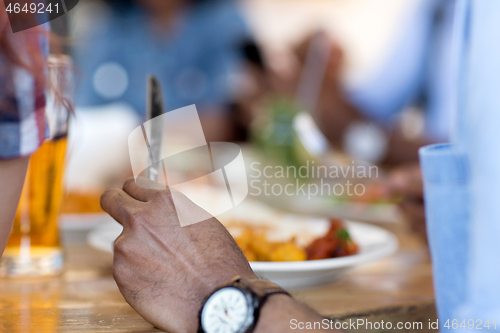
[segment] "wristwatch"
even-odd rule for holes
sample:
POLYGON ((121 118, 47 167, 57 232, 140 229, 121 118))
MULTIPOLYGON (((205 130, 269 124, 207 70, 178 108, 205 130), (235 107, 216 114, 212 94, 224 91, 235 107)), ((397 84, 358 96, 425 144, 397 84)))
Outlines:
POLYGON ((277 285, 267 280, 261 279, 244 279, 238 276, 233 279, 226 285, 217 289, 207 298, 202 307, 199 316, 199 326, 198 333, 248 333, 252 332, 257 322, 260 310, 268 297, 273 294, 284 294, 289 295, 286 291, 277 285))

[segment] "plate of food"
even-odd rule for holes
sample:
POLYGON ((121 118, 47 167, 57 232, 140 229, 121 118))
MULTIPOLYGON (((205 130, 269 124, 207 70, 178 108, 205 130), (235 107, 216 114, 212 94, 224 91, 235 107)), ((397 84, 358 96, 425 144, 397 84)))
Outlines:
MULTIPOLYGON (((398 247, 397 239, 393 234, 382 228, 365 223, 312 217, 281 212, 247 199, 237 207, 219 216, 218 219, 224 224, 236 241, 249 261, 252 268, 258 275, 287 288, 296 288, 322 284, 338 279, 349 269, 359 265, 371 263, 394 253, 398 247)), ((109 217, 109 220, 93 228, 88 235, 88 241, 90 245, 103 251, 112 252, 114 241, 122 230, 122 226, 109 217)))

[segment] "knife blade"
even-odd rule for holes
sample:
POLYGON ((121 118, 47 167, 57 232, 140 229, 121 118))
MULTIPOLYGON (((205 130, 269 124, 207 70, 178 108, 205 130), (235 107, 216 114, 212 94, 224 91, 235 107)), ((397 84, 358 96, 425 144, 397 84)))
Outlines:
POLYGON ((147 171, 147 178, 157 183, 160 170, 160 159, 162 140, 162 122, 158 119, 155 121, 150 121, 151 120, 165 113, 165 110, 162 89, 160 81, 154 76, 150 75, 147 80, 147 102, 146 119, 150 122, 149 133, 146 133, 147 137, 149 153, 152 164, 147 171))

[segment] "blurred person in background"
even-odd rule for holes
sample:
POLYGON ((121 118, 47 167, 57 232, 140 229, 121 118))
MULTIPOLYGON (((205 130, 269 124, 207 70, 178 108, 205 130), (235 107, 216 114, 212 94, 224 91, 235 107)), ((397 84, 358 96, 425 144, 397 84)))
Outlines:
POLYGON ((77 94, 77 106, 96 106, 118 101, 128 103, 142 119, 145 115, 146 78, 148 74, 156 75, 162 82, 167 111, 193 104, 197 106, 207 138, 214 140, 232 140, 235 136, 234 105, 238 98, 238 81, 245 69, 244 60, 244 46, 251 36, 236 1, 228 0, 106 0, 99 6, 91 5, 88 12, 82 10, 82 32, 77 31, 77 45, 74 51, 76 64, 81 74, 77 94))
MULTIPOLYGON (((408 19, 404 23, 396 40, 392 43, 391 52, 372 74, 362 81, 348 87, 342 84, 341 75, 343 62, 341 45, 335 44, 331 53, 330 61, 317 111, 319 122, 331 141, 348 152, 353 151, 357 153, 356 142, 351 142, 351 133, 360 133, 356 129, 368 124, 376 126, 376 131, 381 135, 373 135, 370 139, 383 141, 376 155, 368 159, 372 162, 393 165, 418 161, 417 149, 426 142, 440 142, 449 140, 454 106, 451 87, 454 83, 450 59, 451 39, 455 1, 429 0, 420 0, 408 19), (425 118, 423 134, 419 138, 408 139, 398 128, 398 118, 406 107, 417 106, 423 110, 425 118)), ((304 59, 308 42, 298 48, 299 58, 304 59)), ((418 128, 418 122, 413 125, 418 128)))
MULTIPOLYGON (((449 141, 453 121, 453 112, 456 107, 454 86, 456 79, 451 58, 452 44, 453 17, 456 1, 428 0, 421 0, 401 28, 400 36, 393 44, 390 54, 371 76, 354 86, 346 87, 341 80, 343 61, 341 45, 333 44, 329 64, 315 114, 317 122, 330 141, 353 157, 386 166, 393 170, 380 192, 387 196, 397 196, 402 198, 400 204, 402 209, 414 230, 425 236, 425 221, 421 177, 418 165, 418 148, 428 143, 449 141), (413 114, 413 118, 407 118, 407 126, 411 127, 410 134, 402 130, 400 121, 402 112, 412 107, 423 110, 424 120, 422 133, 418 134, 420 119, 413 114)), ((304 59, 310 40, 299 46, 297 52, 299 59, 304 59)))
MULTIPOLYGON (((4 251, 16 212, 31 155, 37 150, 44 141, 46 136, 45 107, 45 80, 46 58, 48 53, 47 32, 44 27, 38 27, 15 33, 12 32, 3 1, 0 5, 0 189, 0 255, 4 251)), ((19 16, 12 18, 13 22, 17 19, 36 21, 36 18, 28 13, 24 14, 21 12, 19 16)))

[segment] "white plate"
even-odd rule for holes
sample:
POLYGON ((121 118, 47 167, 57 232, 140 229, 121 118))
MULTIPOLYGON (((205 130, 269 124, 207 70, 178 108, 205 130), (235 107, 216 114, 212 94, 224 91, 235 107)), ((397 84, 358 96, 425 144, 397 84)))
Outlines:
MULTIPOLYGON (((364 223, 347 221, 346 225, 352 237, 358 244, 360 249, 358 254, 344 257, 319 260, 290 262, 250 262, 251 266, 258 275, 274 282, 286 288, 296 288, 316 285, 339 279, 348 269, 361 264, 371 263, 394 253, 399 246, 396 237, 385 229, 364 223)), ((256 214, 255 206, 236 209, 219 217, 222 223, 235 219, 253 224, 257 224, 267 221, 274 225, 276 234, 269 237, 278 239, 282 234, 294 234, 299 237, 298 242, 307 242, 316 237, 323 234, 328 229, 329 223, 327 219, 320 219, 303 216, 280 213, 267 208, 256 214), (249 208, 253 210, 254 214, 244 214, 249 208)), ((112 253, 114 239, 121 233, 122 227, 110 217, 109 220, 95 227, 88 235, 88 242, 94 247, 112 253)))
POLYGON ((316 260, 293 262, 254 262, 250 264, 257 274, 263 277, 275 282, 284 287, 293 288, 311 286, 325 283, 339 279, 348 269, 361 264, 371 263, 395 253, 398 247, 398 242, 395 236, 385 229, 364 223, 359 222, 347 221, 346 226, 352 238, 356 241, 359 246, 359 253, 350 256, 320 260, 316 260))

